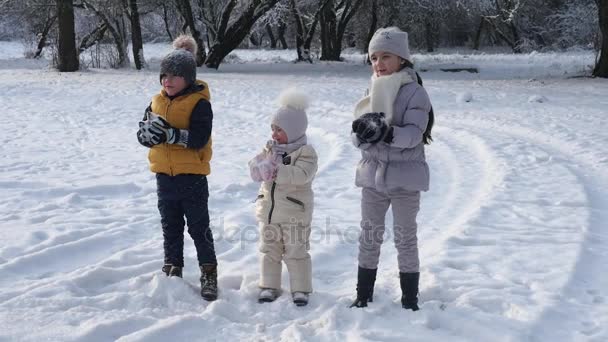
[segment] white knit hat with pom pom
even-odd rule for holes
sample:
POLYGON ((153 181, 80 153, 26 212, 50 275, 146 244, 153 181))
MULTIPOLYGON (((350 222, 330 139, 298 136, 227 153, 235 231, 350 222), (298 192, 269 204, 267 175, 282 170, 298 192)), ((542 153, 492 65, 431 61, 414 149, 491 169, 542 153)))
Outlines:
POLYGON ((306 131, 308 123, 306 111, 309 105, 309 99, 307 95, 300 91, 294 88, 289 88, 281 93, 278 99, 280 107, 277 112, 273 115, 271 123, 283 129, 287 135, 288 143, 291 143, 299 139, 306 134, 306 131))

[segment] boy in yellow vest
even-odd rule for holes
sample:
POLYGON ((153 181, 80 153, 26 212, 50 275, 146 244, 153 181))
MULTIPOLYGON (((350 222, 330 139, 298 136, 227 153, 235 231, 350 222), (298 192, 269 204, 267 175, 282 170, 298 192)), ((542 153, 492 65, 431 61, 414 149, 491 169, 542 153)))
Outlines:
POLYGON ((217 299, 217 263, 212 232, 209 226, 208 199, 208 186, 206 176, 210 173, 212 117, 213 117, 208 86, 205 82, 196 79, 196 63, 192 52, 182 49, 176 49, 167 55, 161 62, 160 74, 161 92, 153 97, 137 133, 138 141, 143 145, 150 148, 149 154, 150 170, 156 174, 158 202, 164 239, 164 265, 161 270, 168 276, 182 277, 185 216, 188 226, 188 231, 195 244, 198 262, 201 273, 201 296, 206 300, 211 301, 217 299))

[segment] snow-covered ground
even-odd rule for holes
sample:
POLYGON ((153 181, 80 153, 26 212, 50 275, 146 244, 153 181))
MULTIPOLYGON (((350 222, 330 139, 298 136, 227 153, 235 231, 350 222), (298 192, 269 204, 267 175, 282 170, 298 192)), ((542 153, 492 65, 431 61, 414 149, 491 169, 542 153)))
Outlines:
POLYGON ((153 176, 148 170, 146 150, 135 141, 136 126, 151 96, 159 90, 157 64, 167 46, 147 47, 151 71, 93 69, 83 72, 60 74, 47 68, 46 61, 25 61, 19 43, 0 43, 0 107, 3 113, 0 164, 0 341, 183 341, 244 340, 267 341, 608 341, 608 184, 608 80, 573 77, 584 74, 593 62, 593 53, 506 55, 445 53, 415 56, 432 101, 436 112, 435 142, 427 148, 432 175, 431 190, 423 195, 419 224, 421 263, 421 310, 415 313, 401 309, 396 258, 391 229, 387 230, 373 303, 367 309, 348 309, 355 292, 360 190, 354 186, 354 171, 359 155, 348 139, 353 106, 368 84, 369 71, 357 54, 348 55, 347 63, 292 64, 294 51, 280 52, 278 58, 270 52, 237 51, 232 59, 256 63, 222 65, 218 72, 199 68, 199 76, 210 83, 214 113, 214 154, 210 184, 210 207, 219 263, 220 299, 210 304, 199 297, 195 251, 187 235, 184 280, 162 276, 162 242, 153 176), (269 116, 276 108, 275 99, 281 90, 293 84, 306 90, 314 100, 309 112, 309 139, 320 155, 320 169, 315 181, 316 207, 311 250, 315 291, 308 307, 296 308, 286 294, 274 303, 261 305, 256 302, 258 269, 253 203, 259 186, 248 178, 247 162, 270 136, 269 116), (452 64, 479 67, 479 74, 439 72, 442 65, 452 64))

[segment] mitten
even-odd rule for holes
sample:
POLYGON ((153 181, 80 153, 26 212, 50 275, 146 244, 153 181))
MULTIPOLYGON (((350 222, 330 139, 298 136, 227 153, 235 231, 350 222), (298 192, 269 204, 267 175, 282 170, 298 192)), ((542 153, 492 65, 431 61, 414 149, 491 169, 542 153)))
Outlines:
POLYGON ((255 157, 248 162, 248 163, 250 170, 250 175, 253 181, 259 182, 263 181, 258 164, 263 158, 263 154, 260 154, 255 157))
POLYGON ((147 121, 139 121, 139 129, 137 133, 138 141, 143 145, 147 147, 152 147, 166 141, 166 134, 161 130, 156 129, 155 127, 151 126, 150 122, 146 120, 147 121))
POLYGON ((156 133, 161 135, 164 134, 166 138, 165 142, 170 144, 174 144, 178 139, 179 141, 180 130, 172 127, 163 117, 154 114, 151 115, 149 120, 151 128, 150 129, 156 133))
POLYGON ((277 168, 277 164, 274 158, 264 158, 258 165, 258 169, 259 167, 261 177, 263 181, 268 181, 273 180, 276 176, 277 168))
POLYGON ((357 119, 353 121, 352 126, 353 131, 361 142, 373 144, 382 140, 386 135, 388 128, 388 124, 384 116, 384 113, 378 112, 365 113, 357 119))

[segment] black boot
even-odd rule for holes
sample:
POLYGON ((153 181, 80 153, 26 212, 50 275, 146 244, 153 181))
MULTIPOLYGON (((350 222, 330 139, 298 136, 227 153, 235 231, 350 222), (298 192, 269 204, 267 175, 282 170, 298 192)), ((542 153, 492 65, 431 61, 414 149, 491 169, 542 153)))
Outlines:
POLYGON ((170 264, 166 264, 162 267, 162 271, 169 277, 176 276, 182 278, 182 267, 176 266, 174 266, 170 264))
POLYGON ((367 303, 373 301, 373 292, 374 284, 376 279, 377 269, 369 269, 363 268, 359 266, 358 269, 357 294, 357 298, 350 307, 367 307, 367 303))
POLYGON ((201 283, 201 295, 204 299, 208 301, 212 301, 216 300, 218 295, 217 280, 217 265, 200 265, 201 273, 200 281, 201 283))
POLYGON ((410 309, 414 311, 419 310, 418 303, 418 297, 419 278, 420 272, 410 273, 404 273, 400 272, 400 284, 402 292, 401 304, 404 309, 410 309))

